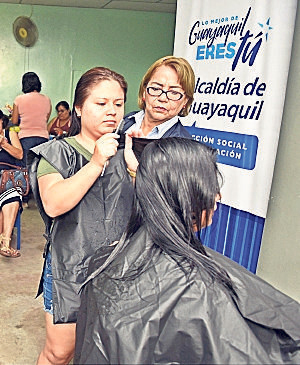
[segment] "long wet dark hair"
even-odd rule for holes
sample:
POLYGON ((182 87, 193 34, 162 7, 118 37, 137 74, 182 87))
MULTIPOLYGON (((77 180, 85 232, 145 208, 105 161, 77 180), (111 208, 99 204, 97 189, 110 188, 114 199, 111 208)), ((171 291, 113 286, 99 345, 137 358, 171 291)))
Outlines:
POLYGON ((100 82, 106 80, 112 80, 117 81, 124 92, 124 102, 126 102, 126 97, 128 85, 123 76, 114 71, 104 67, 94 67, 83 74, 80 78, 77 84, 75 91, 73 106, 71 117, 71 126, 68 135, 73 136, 77 135, 81 130, 81 117, 77 116, 75 108, 76 107, 82 108, 85 101, 91 93, 91 89, 95 86, 100 82))
POLYGON ((233 285, 226 271, 207 255, 205 248, 194 232, 194 225, 199 232, 202 227, 202 213, 206 212, 206 224, 213 213, 216 197, 220 192, 221 176, 216 163, 216 150, 193 140, 182 138, 175 137, 157 140, 147 145, 142 154, 136 177, 134 206, 124 241, 114 251, 106 263, 105 267, 128 245, 132 236, 142 227, 146 229, 153 243, 176 260, 181 267, 186 271, 186 265, 182 264, 187 262, 190 269, 198 268, 202 273, 206 273, 212 280, 221 283, 234 297, 236 295, 233 285))

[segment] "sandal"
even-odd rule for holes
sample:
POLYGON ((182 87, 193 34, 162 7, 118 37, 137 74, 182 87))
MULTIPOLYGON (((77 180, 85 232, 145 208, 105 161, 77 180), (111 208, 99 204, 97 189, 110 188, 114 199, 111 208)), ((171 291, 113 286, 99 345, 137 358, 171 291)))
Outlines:
POLYGON ((6 237, 1 234, 0 236, 1 242, 0 254, 3 256, 12 258, 16 258, 21 256, 20 252, 17 250, 11 247, 9 247, 9 243, 11 240, 11 238, 6 237), (5 241, 6 245, 4 243, 5 241))
POLYGON ((0 249, 0 254, 3 256, 7 257, 11 257, 11 251, 9 247, 6 247, 2 245, 2 247, 0 249))
POLYGON ((17 250, 13 248, 9 248, 10 252, 10 256, 8 257, 15 258, 20 257, 21 255, 21 253, 17 250))

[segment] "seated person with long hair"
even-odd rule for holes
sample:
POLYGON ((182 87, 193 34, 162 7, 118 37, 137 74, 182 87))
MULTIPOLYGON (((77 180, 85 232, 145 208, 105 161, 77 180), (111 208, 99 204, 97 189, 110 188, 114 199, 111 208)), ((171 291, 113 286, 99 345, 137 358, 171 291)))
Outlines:
POLYGON ((77 322, 76 345, 74 363, 79 364, 285 364, 300 364, 300 305, 228 258, 203 246, 195 233, 211 223, 216 204, 220 197, 220 174, 217 167, 215 150, 193 140, 178 138, 166 138, 149 143, 142 153, 135 180, 135 199, 132 214, 127 230, 117 245, 111 245, 112 254, 100 249, 90 262, 88 278, 83 289, 81 305, 77 322))
MULTIPOLYGON (((16 258, 20 256, 20 252, 11 246, 11 237, 14 225, 19 209, 22 209, 22 192, 21 188, 15 188, 13 187, 0 193, 0 255, 10 258, 16 258)), ((18 133, 14 130, 8 130, 9 119, 0 109, 0 170, 5 169, 11 169, 10 166, 3 164, 4 163, 15 165, 20 165, 23 155, 23 150, 18 137, 18 133)))

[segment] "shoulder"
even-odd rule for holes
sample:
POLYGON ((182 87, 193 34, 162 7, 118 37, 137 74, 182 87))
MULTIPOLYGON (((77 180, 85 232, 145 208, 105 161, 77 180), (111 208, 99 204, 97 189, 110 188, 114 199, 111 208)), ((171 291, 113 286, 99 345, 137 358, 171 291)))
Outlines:
POLYGON ((28 165, 34 165, 36 161, 39 161, 42 157, 48 162, 65 178, 72 174, 76 164, 76 152, 74 148, 68 143, 63 139, 59 140, 52 140, 37 146, 29 150, 27 157, 28 165))
POLYGON ((29 150, 29 154, 43 157, 48 161, 61 159, 74 154, 75 152, 74 148, 63 139, 59 140, 54 139, 37 146, 29 150))
POLYGON ((57 121, 58 117, 54 117, 48 122, 48 126, 49 125, 53 124, 57 121))
POLYGON ((124 120, 132 119, 130 118, 132 117, 140 111, 133 111, 129 113, 124 116, 124 120))
POLYGON ((168 137, 180 137, 189 138, 191 139, 192 137, 185 127, 182 124, 178 118, 178 121, 168 130, 166 132, 163 137, 165 138, 168 137))
POLYGON ((15 103, 17 106, 18 102, 19 102, 23 100, 26 94, 22 94, 17 96, 16 97, 14 101, 14 105, 15 103))
POLYGON ((32 93, 34 94, 34 98, 41 100, 43 100, 48 103, 51 103, 50 99, 47 95, 39 93, 32 93))
POLYGON ((138 112, 139 111, 134 111, 129 113, 124 116, 124 123, 123 132, 130 128, 135 122, 135 117, 134 117, 138 112))
POLYGON ((40 94, 43 98, 50 102, 50 98, 46 95, 42 94, 40 94))

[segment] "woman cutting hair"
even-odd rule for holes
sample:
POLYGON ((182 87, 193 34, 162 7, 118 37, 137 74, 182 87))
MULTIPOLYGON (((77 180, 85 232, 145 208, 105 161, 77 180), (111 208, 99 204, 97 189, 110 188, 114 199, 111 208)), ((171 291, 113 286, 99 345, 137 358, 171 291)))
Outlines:
POLYGON ((135 201, 130 221, 126 232, 111 254, 105 247, 90 260, 89 275, 83 290, 77 323, 76 344, 74 363, 79 364, 284 364, 300 364, 300 305, 226 257, 204 247, 194 233, 211 224, 216 204, 220 197, 220 176, 216 162, 216 151, 193 140, 180 138, 166 138, 149 143, 142 154, 136 177, 135 201))
POLYGON ((124 160, 124 150, 117 151, 119 135, 114 132, 123 118, 127 89, 127 84, 123 76, 105 67, 95 67, 84 73, 77 83, 74 99, 70 136, 60 140, 54 140, 36 147, 29 152, 30 174, 33 190, 39 208, 46 225, 47 244, 45 250, 45 260, 39 293, 43 292, 46 323, 46 342, 38 360, 38 364, 66 364, 72 359, 75 345, 75 325, 80 302, 78 289, 86 277, 89 260, 100 246, 99 242, 105 245, 120 238, 128 222, 133 196, 133 186, 132 181, 126 169, 127 165, 124 160))

